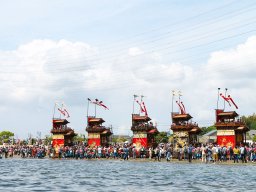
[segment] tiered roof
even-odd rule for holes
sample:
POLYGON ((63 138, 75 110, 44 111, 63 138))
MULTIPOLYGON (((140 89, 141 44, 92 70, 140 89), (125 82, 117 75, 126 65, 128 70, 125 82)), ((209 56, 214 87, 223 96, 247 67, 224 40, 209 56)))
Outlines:
POLYGON ((93 116, 89 116, 88 119, 88 124, 86 128, 86 131, 89 133, 94 133, 107 134, 111 135, 112 133, 111 129, 104 126, 101 124, 105 122, 103 119, 104 118, 97 118, 93 116))

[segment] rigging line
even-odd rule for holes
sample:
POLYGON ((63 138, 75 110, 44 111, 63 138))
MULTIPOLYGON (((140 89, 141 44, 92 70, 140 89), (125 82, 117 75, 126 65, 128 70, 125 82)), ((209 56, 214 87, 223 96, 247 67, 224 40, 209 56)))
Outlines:
MULTIPOLYGON (((251 24, 251 23, 247 23, 248 24, 242 25, 242 26, 245 26, 251 24)), ((234 29, 237 28, 237 27, 233 28, 234 29)), ((51 63, 54 63, 54 62, 51 62, 51 63)), ((184 41, 184 38, 183 41, 184 41)), ((95 57, 95 56, 92 56, 95 57)), ((239 26, 238 27, 239 27, 239 26)), ((231 28, 232 29, 232 28, 231 28)), ((218 32, 219 33, 219 32, 218 32)), ((62 59, 63 59, 63 58, 62 59)), ((86 60, 85 60, 86 61, 86 60)))
MULTIPOLYGON (((144 44, 148 44, 152 42, 153 43, 155 42, 151 40, 147 42, 144 42, 144 44)), ((190 31, 191 33, 191 28, 189 31, 186 27, 186 30, 182 31, 186 33, 186 32, 190 31)), ((193 29, 198 29, 198 27, 193 26, 192 30, 193 29)), ((54 58, 59 58, 57 57, 53 56, 55 57, 47 57, 51 59, 54 58)), ((119 52, 123 51, 123 50, 119 48, 118 51, 119 52)), ((253 7, 249 7, 249 9, 253 9, 251 8, 256 9, 253 7)), ((100 52, 103 53, 104 53, 104 50, 106 52, 104 49, 100 52)), ((201 26, 205 28, 206 26, 205 25, 201 26)), ((172 33, 175 32, 175 30, 173 31, 174 30, 171 31, 172 33)), ((209 24, 209 21, 207 21, 207 24, 209 24)), ((182 32, 179 32, 179 36, 181 33, 182 32)), ((116 53, 116 51, 112 52, 115 53, 116 53)), ((238 14, 239 16, 242 14, 238 14)), ((110 53, 111 55, 112 50, 110 53)), ((106 49, 109 50, 111 49, 106 49)), ((239 11, 241 11, 240 9, 239 11)), ((66 56, 68 56, 67 54, 66 56)), ((159 35, 158 36, 159 38, 159 35)), ((127 43, 126 44, 127 46, 127 43)), ((90 59, 90 56, 89 57, 90 59)))
MULTIPOLYGON (((219 31, 216 33, 215 31, 211 31, 214 33, 209 33, 206 35, 202 36, 198 36, 198 38, 194 38, 196 36, 193 36, 193 38, 187 38, 190 40, 188 42, 187 40, 183 38, 179 41, 178 42, 176 38, 175 41, 175 43, 170 43, 174 45, 171 47, 176 47, 178 45, 187 44, 185 43, 192 42, 200 40, 205 39, 214 35, 221 34, 221 33, 231 31, 235 29, 247 26, 253 24, 255 24, 255 21, 251 22, 238 26, 231 28, 226 29, 226 30, 219 31)), ((115 56, 111 56, 108 58, 113 58, 117 56, 115 56)), ((87 59, 85 60, 81 59, 84 61, 93 61, 91 60, 87 60, 87 59)), ((104 58, 101 58, 101 60, 104 60, 104 58)), ((156 45, 154 48, 157 47, 156 45)), ((169 45, 168 47, 170 47, 169 45)), ((53 63, 55 63, 54 61, 53 63)))
MULTIPOLYGON (((212 21, 208 19, 208 20, 203 22, 196 25, 193 25, 192 28, 188 28, 187 26, 180 32, 176 30, 172 30, 168 32, 166 32, 162 35, 159 35, 158 33, 156 40, 145 41, 144 42, 144 43, 142 41, 142 44, 149 44, 150 43, 153 41, 153 42, 163 39, 165 35, 175 34, 178 33, 179 35, 185 33, 189 31, 190 32, 198 29, 202 27, 207 28, 205 27, 208 25, 210 24, 211 25, 218 22, 218 21, 222 21, 221 19, 217 20, 215 19, 217 18, 221 18, 224 16, 222 15, 219 17, 214 17, 213 20, 212 18, 213 22, 208 22, 210 21, 212 21), (205 22, 207 24, 206 26, 205 25, 204 26, 205 22)), ((251 7, 251 6, 249 7, 245 10, 244 11, 240 9, 238 9, 239 12, 240 13, 234 16, 241 16, 241 13, 248 13, 248 10, 253 10, 256 8, 255 7, 251 7)), ((233 15, 229 13, 230 14, 223 14, 226 15, 233 15)), ((111 50, 111 48, 106 49, 109 50, 111 50)), ((138 41, 135 42, 138 43, 138 41)), ((126 44, 127 46, 127 43, 126 44)), ((135 45, 136 47, 136 44, 135 45)))
MULTIPOLYGON (((92 90, 90 89, 97 90, 118 90, 122 88, 125 88, 133 86, 133 83, 130 82, 130 80, 122 81, 119 80, 117 83, 116 80, 113 80, 108 82, 108 87, 102 88, 101 86, 103 85, 92 87, 94 88, 87 88, 83 86, 74 86, 73 84, 68 86, 66 84, 64 88, 66 89, 68 88, 72 88, 72 90, 78 89, 76 90, 81 91, 80 88, 84 88, 86 90, 92 90), (115 86, 117 87, 112 87, 115 86)), ((251 63, 246 64, 248 65, 238 66, 236 68, 230 67, 222 68, 224 69, 211 70, 211 73, 202 73, 207 76, 207 77, 216 75, 216 74, 218 75, 220 71, 230 71, 235 70, 238 68, 242 67, 253 64, 251 63)), ((16 86, 19 88, 33 88, 35 87, 25 86, 16 86)), ((146 79, 149 80, 147 81, 154 80, 155 78, 159 78, 161 75, 160 73, 159 77, 154 77, 146 79)), ((51 87, 53 88, 57 86, 49 86, 48 84, 47 88, 51 87)), ((144 77, 141 78, 145 78, 145 75, 144 77)), ((254 64, 256 64, 255 62, 254 64)))
MULTIPOLYGON (((169 26, 172 26, 179 25, 179 24, 187 21, 192 20, 196 18, 201 17, 209 13, 213 12, 218 11, 223 8, 225 8, 230 5, 231 5, 237 1, 232 1, 228 3, 221 6, 215 8, 208 11, 204 11, 204 12, 198 14, 191 17, 189 17, 180 21, 177 21, 173 23, 166 25, 165 25, 161 27, 154 28, 150 30, 145 31, 141 33, 137 33, 137 34, 122 38, 116 41, 119 42, 123 40, 126 40, 130 38, 134 38, 139 36, 143 36, 148 33, 150 33, 154 31, 161 30, 159 29, 165 28, 169 26)), ((250 7, 254 5, 255 3, 251 4, 250 3, 250 7)), ((104 44, 103 44, 101 45, 106 45, 104 44)))
MULTIPOLYGON (((251 4, 249 7, 250 9, 252 5, 253 5, 255 4, 251 4)), ((238 10, 241 11, 241 8, 238 10)), ((213 17, 216 18, 216 17, 217 16, 213 17)), ((217 8, 216 10, 218 10, 217 8)), ((180 23, 179 21, 178 23, 180 23)), ((208 20, 208 22, 209 22, 209 21, 208 20)), ((126 39, 127 39, 127 38, 126 37, 126 39)))
MULTIPOLYGON (((182 52, 196 48, 203 47, 203 46, 212 44, 224 41, 225 40, 231 39, 236 37, 243 36, 243 35, 251 33, 256 31, 256 29, 252 30, 241 33, 231 36, 223 38, 213 41, 206 43, 201 44, 194 46, 186 48, 173 51, 169 52, 168 53, 167 51, 168 55, 177 53, 182 52)), ((79 67, 78 69, 72 67, 70 68, 66 68, 66 71, 65 70, 61 70, 49 71, 47 72, 49 73, 53 72, 51 73, 58 72, 56 73, 63 72, 80 71, 82 70, 81 68, 83 67, 79 67)), ((19 70, 19 72, 11 71, 0 71, 0 73, 21 73, 19 70)), ((168 50, 168 49, 173 46, 168 46, 170 47, 167 47, 155 50, 154 51, 168 50)), ((22 73, 25 73, 38 72, 42 73, 42 71, 35 71, 32 70, 28 71, 23 71, 22 73)), ((130 59, 130 61, 138 57, 136 56, 133 57, 128 59, 128 62, 130 59)), ((144 54, 148 53, 152 53, 152 51, 148 51, 150 52, 144 52, 144 54)), ((126 60, 122 62, 127 62, 127 60, 126 60)), ((88 67, 85 68, 88 69, 88 67)))

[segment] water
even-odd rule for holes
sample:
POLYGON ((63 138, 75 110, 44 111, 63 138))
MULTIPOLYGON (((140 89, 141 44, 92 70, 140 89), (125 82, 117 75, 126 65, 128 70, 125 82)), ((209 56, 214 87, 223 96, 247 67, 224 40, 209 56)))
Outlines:
POLYGON ((192 164, 186 163, 148 162, 112 160, 66 160, 36 159, 0 159, 0 191, 114 191, 125 191, 129 192, 138 191, 142 192, 145 191, 149 192, 154 191, 213 191, 255 191, 256 177, 256 166, 251 164, 241 165, 221 165, 193 163, 192 164))

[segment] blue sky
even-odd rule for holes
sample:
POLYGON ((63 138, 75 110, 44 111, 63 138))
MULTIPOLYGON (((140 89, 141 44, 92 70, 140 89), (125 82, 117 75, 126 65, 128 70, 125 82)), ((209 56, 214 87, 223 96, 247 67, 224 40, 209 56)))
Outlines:
MULTIPOLYGON (((27 0, 23 1, 0 1, 0 78, 1 82, 0 105, 0 114, 2 118, 0 130, 12 130, 19 139, 31 134, 35 137, 39 131, 43 135, 50 134, 52 113, 55 101, 64 101, 70 111, 70 126, 80 133, 85 133, 87 97, 103 100, 110 110, 98 109, 98 115, 103 117, 106 121, 105 125, 112 125, 115 134, 131 134, 130 128, 133 94, 146 95, 145 100, 152 121, 157 124, 160 131, 168 131, 170 126, 171 98, 171 90, 180 90, 184 93, 182 97, 188 111, 201 126, 208 126, 214 124, 214 110, 216 106, 217 88, 229 88, 230 93, 238 103, 239 108, 238 113, 242 115, 249 115, 255 112, 254 98, 255 80, 254 76, 256 68, 255 64, 256 30, 256 3, 252 1, 190 1, 186 0, 168 1, 145 0, 129 1, 53 1, 27 0)), ((89 113, 93 113, 92 105, 89 113)))

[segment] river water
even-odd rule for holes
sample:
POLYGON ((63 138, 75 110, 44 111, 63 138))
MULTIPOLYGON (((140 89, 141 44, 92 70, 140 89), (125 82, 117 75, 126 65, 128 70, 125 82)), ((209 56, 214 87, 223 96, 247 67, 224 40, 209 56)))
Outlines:
POLYGON ((142 192, 145 191, 149 192, 154 191, 217 191, 255 191, 256 179, 256 166, 251 164, 222 165, 194 163, 190 164, 185 162, 181 163, 169 162, 148 162, 132 161, 110 160, 62 160, 40 159, 0 159, 0 191, 114 191, 125 191, 129 192, 138 191, 142 192))

